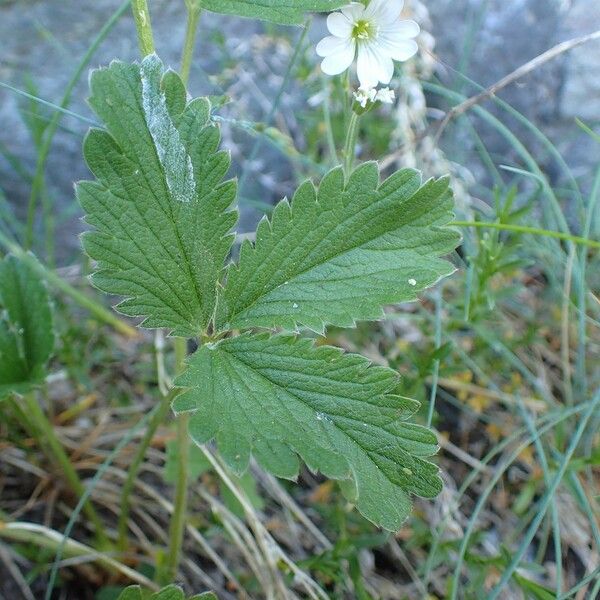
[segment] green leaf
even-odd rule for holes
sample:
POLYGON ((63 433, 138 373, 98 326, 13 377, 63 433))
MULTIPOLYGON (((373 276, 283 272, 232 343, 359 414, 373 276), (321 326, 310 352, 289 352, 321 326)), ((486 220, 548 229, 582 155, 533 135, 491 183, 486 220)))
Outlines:
POLYGON ((151 594, 145 594, 139 586, 131 586, 125 589, 118 598, 118 600, 185 600, 189 598, 189 600, 198 600, 202 599, 211 600, 218 600, 216 595, 211 592, 207 592, 190 597, 186 596, 181 588, 175 585, 169 585, 158 592, 151 594))
POLYGON ((106 130, 92 129, 84 142, 84 156, 97 181, 78 183, 77 196, 87 215, 85 220, 96 229, 83 235, 85 251, 99 263, 91 281, 103 291, 127 297, 117 308, 122 314, 144 318, 143 327, 170 329, 176 336, 196 336, 207 327, 215 309, 217 285, 233 239, 228 233, 236 222, 236 213, 228 210, 235 197, 236 182, 221 183, 230 165, 229 154, 218 151, 220 136, 210 117, 210 104, 205 98, 187 102, 185 87, 173 71, 165 72, 159 57, 152 55, 145 58, 140 65, 117 62, 92 73, 90 105, 106 125, 106 130))
POLYGON ((453 198, 446 179, 432 180, 422 185, 420 173, 410 169, 400 170, 380 185, 377 163, 366 163, 355 170, 346 183, 340 167, 325 176, 318 190, 308 181, 299 188, 290 204, 284 200, 275 208, 271 221, 262 220, 257 230, 255 246, 246 241, 241 248, 239 266, 229 267, 226 290, 219 305, 219 328, 281 327, 293 330, 302 325, 321 333, 327 324, 345 327, 353 325, 356 320, 378 319, 382 316, 382 306, 416 299, 418 293, 454 271, 452 265, 438 257, 450 253, 458 244, 461 236, 453 229, 445 226, 452 218, 453 198))
POLYGON ((54 346, 53 312, 45 285, 28 261, 37 260, 30 254, 23 260, 9 254, 0 263, 0 400, 12 393, 26 393, 34 386, 43 382, 46 374, 46 364, 52 354, 54 346))
POLYGON ((265 20, 283 24, 295 24, 302 23, 306 12, 328 12, 349 3, 345 0, 215 0, 201 0, 202 8, 215 12, 265 20))
POLYGON ((140 586, 130 586, 124 590, 119 596, 117 600, 143 600, 142 591, 140 586))
POLYGON ((246 334, 201 347, 190 360, 188 368, 176 381, 176 385, 187 389, 175 399, 173 407, 176 412, 194 411, 190 421, 190 432, 195 441, 201 444, 216 438, 221 455, 237 474, 247 469, 251 452, 263 467, 277 476, 294 479, 299 471, 298 454, 310 469, 336 479, 351 479, 354 483, 352 494, 361 513, 373 522, 389 530, 397 530, 410 511, 410 493, 432 498, 440 492, 441 484, 437 467, 423 459, 437 451, 436 436, 426 428, 403 422, 419 407, 417 402, 396 395, 398 379, 394 371, 383 367, 371 366, 367 359, 330 347, 315 347, 311 340, 292 337, 246 334))

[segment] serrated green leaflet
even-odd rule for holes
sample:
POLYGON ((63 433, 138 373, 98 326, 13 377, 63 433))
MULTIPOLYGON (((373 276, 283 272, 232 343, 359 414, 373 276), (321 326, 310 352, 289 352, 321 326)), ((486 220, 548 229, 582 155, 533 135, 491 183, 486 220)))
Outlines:
POLYGON ((220 135, 210 118, 210 104, 205 98, 187 102, 185 87, 173 71, 166 72, 157 56, 145 57, 140 66, 114 62, 109 67, 92 72, 90 105, 106 125, 107 130, 92 130, 85 139, 84 156, 97 181, 77 184, 77 196, 87 214, 86 221, 96 229, 83 235, 84 247, 88 254, 99 263, 91 281, 105 292, 127 297, 118 306, 118 311, 131 316, 144 317, 143 326, 151 328, 168 328, 177 336, 197 336, 209 323, 215 309, 217 284, 232 242, 229 232, 236 220, 236 213, 227 210, 235 199, 235 182, 222 182, 230 163, 228 154, 218 151, 220 135))
MULTIPOLYGON (((54 347, 53 313, 45 285, 27 261, 8 255, 0 263, 0 401, 12 392, 25 393, 33 386, 42 382, 46 372, 45 367, 54 347)), ((27 260, 36 260, 31 255, 27 260)))
POLYGON ((452 219, 453 198, 446 179, 422 183, 420 173, 409 169, 399 171, 380 185, 378 166, 374 163, 366 163, 355 170, 346 183, 341 168, 330 171, 317 189, 309 182, 302 185, 295 194, 291 206, 286 200, 278 204, 270 222, 263 219, 257 230, 255 247, 246 242, 241 249, 239 265, 230 267, 226 287, 219 308, 219 325, 220 329, 260 327, 295 329, 299 324, 321 333, 326 325, 352 326, 356 320, 376 319, 382 317, 382 305, 417 299, 417 294, 454 270, 451 264, 439 257, 453 251, 461 238, 455 230, 443 226, 452 219))
POLYGON ((155 593, 143 592, 139 586, 131 586, 125 589, 119 596, 117 600, 218 600, 217 596, 212 592, 208 592, 196 595, 190 597, 186 596, 181 588, 175 585, 170 585, 155 593))
POLYGON ((306 12, 324 12, 333 10, 349 2, 339 0, 202 0, 201 7, 214 12, 260 19, 285 24, 297 24, 302 22, 306 12))
POLYGON ((190 360, 188 368, 175 384, 187 389, 174 401, 174 410, 181 412, 193 411, 190 424, 191 435, 197 443, 205 443, 215 437, 224 460, 238 473, 245 471, 252 453, 264 468, 280 477, 295 478, 299 469, 298 454, 310 468, 336 479, 353 479, 355 486, 357 507, 366 518, 389 530, 397 530, 410 511, 410 493, 433 498, 442 488, 437 467, 424 459, 437 450, 436 436, 425 428, 404 422, 417 408, 418 404, 395 394, 398 382, 396 373, 388 368, 371 366, 367 359, 330 347, 315 347, 311 340, 294 337, 244 334, 200 349, 190 360))

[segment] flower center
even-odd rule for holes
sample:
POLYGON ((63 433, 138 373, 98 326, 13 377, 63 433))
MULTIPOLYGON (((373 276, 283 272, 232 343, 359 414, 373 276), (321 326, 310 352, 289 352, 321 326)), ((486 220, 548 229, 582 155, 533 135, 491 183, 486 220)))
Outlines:
POLYGON ((368 40, 376 37, 377 33, 377 29, 372 22, 363 19, 356 22, 354 25, 352 32, 352 37, 358 40, 368 40))

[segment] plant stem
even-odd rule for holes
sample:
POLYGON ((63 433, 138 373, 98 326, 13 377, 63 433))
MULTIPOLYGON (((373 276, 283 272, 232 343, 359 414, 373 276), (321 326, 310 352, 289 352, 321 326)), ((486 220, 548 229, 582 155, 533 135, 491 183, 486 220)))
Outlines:
POLYGON ((187 22, 185 40, 182 56, 180 73, 183 83, 187 86, 193 57, 197 31, 201 10, 200 2, 186 2, 187 10, 187 22))
POLYGON ((347 132, 343 155, 344 161, 344 171, 347 179, 350 175, 353 167, 359 130, 359 114, 352 112, 347 132))
MULTIPOLYGON (((177 416, 177 435, 178 445, 177 476, 174 505, 174 510, 170 524, 168 553, 165 574, 165 584, 176 579, 179 565, 183 541, 186 518, 188 491, 187 489, 188 479, 189 448, 190 444, 188 432, 189 415, 185 413, 177 416)), ((181 373, 185 367, 186 347, 186 340, 182 338, 175 338, 176 374, 181 373)))
POLYGON ((155 52, 155 48, 149 11, 147 3, 147 0, 132 0, 132 9, 135 21, 139 46, 142 57, 144 57, 155 52))
POLYGON ((131 496, 142 463, 159 426, 165 421, 171 402, 175 395, 171 393, 163 396, 158 410, 152 417, 128 470, 127 477, 122 489, 120 507, 120 511, 118 521, 118 549, 124 553, 127 549, 127 542, 128 522, 131 505, 131 496))
MULTIPOLYGON (((51 458, 61 470, 62 475, 72 490, 78 497, 82 497, 85 492, 85 488, 65 451, 52 426, 39 405, 34 393, 24 395, 23 402, 26 416, 40 446, 49 452, 51 458)), ((94 526, 96 538, 100 548, 108 548, 110 544, 103 525, 96 511, 90 502, 86 502, 83 508, 86 515, 94 526)))

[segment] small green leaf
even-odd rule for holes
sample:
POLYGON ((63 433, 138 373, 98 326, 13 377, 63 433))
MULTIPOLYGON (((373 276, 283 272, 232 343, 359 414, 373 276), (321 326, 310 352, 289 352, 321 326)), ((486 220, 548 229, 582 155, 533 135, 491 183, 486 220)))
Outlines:
POLYGON ((215 0, 202 0, 201 7, 214 12, 259 19, 284 24, 297 24, 302 23, 306 12, 328 12, 349 3, 345 0, 215 0))
POLYGON ((143 592, 140 586, 130 586, 123 591, 117 600, 187 600, 218 600, 217 596, 211 592, 207 592, 189 597, 185 595, 182 589, 176 585, 169 585, 158 592, 151 594, 143 592))
POLYGON ((173 71, 165 72, 159 57, 152 55, 145 58, 140 65, 114 62, 107 68, 94 71, 91 77, 91 106, 106 125, 107 130, 91 130, 84 143, 84 157, 98 181, 78 183, 77 196, 87 215, 85 220, 96 229, 83 235, 86 252, 99 263, 91 281, 102 291, 127 297, 118 306, 118 311, 131 316, 144 317, 143 326, 151 328, 168 328, 177 336, 197 336, 206 328, 214 312, 218 282, 233 239, 228 233, 236 222, 236 213, 228 210, 235 197, 236 184, 232 181, 221 183, 230 165, 228 153, 218 151, 220 136, 210 117, 210 103, 205 99, 187 100, 185 86, 173 71))
POLYGON ((37 260, 31 255, 21 260, 8 254, 0 263, 0 400, 12 393, 25 393, 34 386, 43 382, 46 374, 46 364, 52 354, 54 346, 53 312, 45 285, 29 262, 37 260))
POLYGON ((356 321, 382 318, 384 305, 417 299, 418 293, 454 271, 453 265, 439 257, 450 253, 461 239, 457 231, 445 226, 452 218, 453 200, 447 179, 431 180, 423 185, 420 173, 410 169, 400 170, 380 185, 377 163, 366 163, 355 170, 347 182, 340 167, 325 176, 318 190, 309 181, 299 188, 290 204, 284 200, 275 208, 271 221, 263 220, 258 226, 255 246, 246 241, 241 248, 239 265, 229 267, 226 287, 219 305, 219 328, 281 327, 292 331, 302 325, 320 333, 327 324, 345 327, 352 326, 356 321))
POLYGON ((206 592, 192 596, 186 596, 183 591, 179 586, 172 584, 153 594, 145 593, 139 585, 132 585, 122 591, 117 600, 186 600, 187 597, 190 600, 218 600, 217 596, 212 592, 206 592))
POLYGON ((202 347, 189 361, 188 369, 176 380, 176 385, 187 389, 175 399, 173 407, 176 412, 194 411, 190 423, 190 434, 200 445, 216 437, 221 455, 237 474, 241 474, 248 467, 251 452, 265 469, 280 477, 295 478, 299 470, 298 454, 310 468, 334 479, 353 479, 357 508, 371 521, 389 530, 397 530, 410 511, 410 493, 432 498, 440 492, 441 484, 437 467, 424 459, 437 451, 435 434, 421 426, 402 422, 414 413, 419 403, 396 395, 398 380, 395 371, 382 367, 371 366, 367 359, 330 347, 315 347, 311 340, 292 337, 246 334, 202 347))
POLYGON ((140 586, 131 586, 127 588, 119 595, 117 600, 143 600, 142 591, 140 586))

